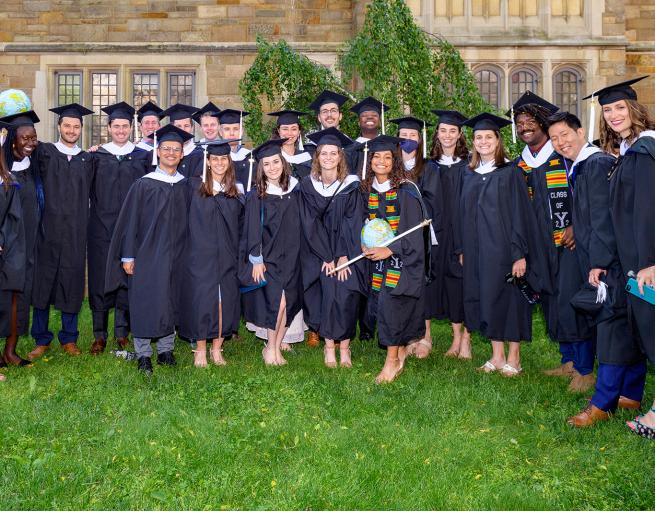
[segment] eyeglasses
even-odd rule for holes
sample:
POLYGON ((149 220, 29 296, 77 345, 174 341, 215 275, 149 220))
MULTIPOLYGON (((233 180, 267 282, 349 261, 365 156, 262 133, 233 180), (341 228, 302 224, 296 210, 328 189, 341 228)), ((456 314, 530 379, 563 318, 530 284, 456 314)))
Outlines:
POLYGON ((339 110, 336 108, 332 108, 334 109, 322 109, 320 110, 320 114, 323 115, 330 114, 335 115, 339 114, 339 110))
POLYGON ((159 149, 161 152, 177 154, 182 152, 182 149, 177 147, 164 146, 160 146, 159 149))

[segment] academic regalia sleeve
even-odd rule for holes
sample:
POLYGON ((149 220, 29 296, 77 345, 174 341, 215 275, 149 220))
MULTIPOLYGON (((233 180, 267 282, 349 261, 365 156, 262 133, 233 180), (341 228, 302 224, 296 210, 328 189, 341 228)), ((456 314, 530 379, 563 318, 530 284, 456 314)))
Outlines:
POLYGON ((330 262, 334 260, 334 255, 330 247, 328 234, 322 218, 323 210, 324 206, 317 204, 316 197, 310 177, 305 177, 301 183, 301 193, 300 216, 305 241, 310 251, 323 262, 330 262))
POLYGON ((0 230, 0 246, 3 250, 0 254, 0 282, 2 291, 22 291, 25 284, 26 244, 22 212, 17 187, 11 184, 8 191, 2 190, 5 186, 0 181, 0 193, 6 193, 9 200, 0 230))
POLYGON ((363 225, 364 212, 363 211, 363 204, 361 200, 361 194, 355 189, 347 193, 345 209, 340 232, 336 243, 334 256, 335 261, 344 256, 349 259, 355 257, 361 253, 361 232, 363 225))
POLYGON ((521 176, 518 172, 513 172, 510 178, 511 187, 509 191, 511 199, 514 205, 514 216, 511 222, 511 234, 510 238, 511 248, 511 255, 512 263, 524 258, 528 255, 527 224, 527 218, 531 213, 530 209, 526 209, 526 204, 523 196, 527 197, 527 189, 524 182, 516 178, 521 176))
POLYGON ((251 286, 255 284, 252 278, 252 270, 253 266, 250 260, 250 256, 257 258, 263 257, 262 250, 262 224, 261 217, 263 205, 261 200, 257 195, 257 191, 254 187, 246 196, 243 218, 243 226, 241 232, 241 238, 239 250, 239 258, 238 271, 239 281, 241 286, 251 286))
POLYGON ((637 271, 655 265, 655 202, 654 198, 655 184, 655 139, 651 137, 643 137, 636 142, 640 145, 639 152, 635 161, 637 169, 633 174, 635 179, 634 188, 634 238, 637 244, 638 262, 638 267, 633 270, 637 271))
POLYGON ((589 159, 585 162, 584 171, 587 175, 586 183, 588 184, 588 198, 590 213, 591 232, 589 242, 589 255, 591 268, 598 268, 607 269, 617 259, 616 244, 609 207, 609 183, 606 177, 613 163, 612 156, 602 155, 597 158, 589 159))

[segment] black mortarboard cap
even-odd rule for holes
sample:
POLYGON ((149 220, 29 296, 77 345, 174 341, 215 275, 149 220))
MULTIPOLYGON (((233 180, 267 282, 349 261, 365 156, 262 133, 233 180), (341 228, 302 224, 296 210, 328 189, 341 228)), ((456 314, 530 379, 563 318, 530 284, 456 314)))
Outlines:
POLYGON ((182 119, 192 118, 193 115, 198 109, 192 106, 178 103, 165 110, 160 114, 160 118, 169 117, 171 123, 182 119))
POLYGON ((201 118, 206 114, 208 114, 214 117, 218 117, 218 113, 222 110, 210 101, 205 105, 194 113, 192 116, 193 120, 200 125, 201 118))
MULTIPOLYGON (((558 111, 560 108, 528 90, 527 91, 512 105, 515 117, 520 107, 531 104, 541 107, 547 111, 548 115, 552 115, 558 111)), ((507 116, 511 116, 512 110, 510 109, 504 114, 507 116)))
POLYGON ((500 129, 511 124, 510 120, 488 113, 482 113, 464 122, 463 124, 473 129, 473 131, 484 130, 500 131, 500 129))
POLYGON ((402 138, 385 135, 380 135, 375 138, 367 142, 369 153, 384 151, 395 151, 403 140, 402 138))
POLYGON ((246 117, 251 114, 249 112, 233 109, 224 109, 218 113, 218 117, 221 124, 236 124, 240 122, 240 118, 246 117))
POLYGON ((271 112, 267 114, 271 116, 277 117, 277 126, 295 124, 299 124, 299 117, 308 114, 304 112, 293 110, 280 110, 282 111, 271 112))
POLYGON ((109 122, 116 119, 124 119, 132 122, 135 114, 135 109, 131 106, 125 102, 120 102, 100 109, 108 115, 109 122))
POLYGON ((438 124, 446 124, 459 127, 461 128, 464 123, 469 119, 459 112, 454 110, 446 110, 436 109, 431 111, 439 117, 438 124))
POLYGON ((159 118, 163 111, 164 110, 151 101, 149 101, 141 106, 137 111, 138 117, 138 121, 141 122, 144 117, 149 116, 155 116, 159 118))
POLYGON ((50 111, 60 116, 60 118, 65 117, 76 118, 82 120, 83 117, 94 113, 93 111, 77 103, 74 103, 50 109, 50 111))
POLYGON ((596 96, 600 105, 605 105, 613 103, 620 100, 625 100, 629 99, 633 100, 637 100, 637 92, 630 86, 648 77, 648 75, 632 79, 609 86, 601 89, 582 99, 589 99, 596 96))
POLYGON ((406 116, 401 118, 391 119, 390 122, 397 124, 399 129, 412 129, 421 132, 424 126, 432 126, 432 123, 417 118, 412 116, 406 116))
POLYGON ((208 155, 223 156, 229 154, 231 150, 230 143, 241 140, 241 139, 222 139, 210 141, 202 144, 206 146, 208 155))
POLYGON ((318 113, 323 105, 328 103, 332 103, 337 104, 339 108, 349 99, 345 96, 328 90, 324 90, 308 107, 317 113, 318 113))
POLYGON ((160 145, 164 142, 169 141, 174 141, 183 144, 187 141, 193 138, 193 135, 181 129, 176 127, 172 124, 168 124, 155 132, 157 139, 158 145, 160 145))
POLYGON ((575 295, 571 298, 570 303, 574 309, 584 316, 594 325, 606 320, 613 316, 611 299, 609 293, 604 302, 598 302, 598 288, 586 282, 575 295))
POLYGON ((277 154, 281 154, 282 146, 287 140, 285 137, 281 139, 275 139, 269 140, 260 145, 253 150, 253 155, 255 159, 260 160, 265 157, 273 156, 277 154))
POLYGON ((383 107, 386 112, 388 110, 388 106, 382 104, 384 103, 370 96, 365 98, 351 107, 350 111, 360 115, 364 112, 369 111, 374 111, 380 114, 383 107))
POLYGON ((347 136, 334 127, 331 127, 326 129, 309 134, 308 138, 318 146, 327 144, 332 145, 342 148, 349 146, 354 142, 347 136))
POLYGON ((21 112, 4 117, 0 119, 1 122, 6 123, 8 127, 32 126, 35 124, 40 122, 38 115, 32 110, 28 110, 30 111, 21 112))

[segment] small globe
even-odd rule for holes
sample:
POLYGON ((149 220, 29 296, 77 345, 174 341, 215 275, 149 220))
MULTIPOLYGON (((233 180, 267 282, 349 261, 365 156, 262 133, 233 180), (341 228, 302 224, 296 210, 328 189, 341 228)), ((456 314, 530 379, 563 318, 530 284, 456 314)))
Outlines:
POLYGON ((376 218, 367 222, 362 229, 361 234, 361 241, 364 246, 368 248, 381 247, 383 244, 395 236, 392 229, 388 222, 383 219, 376 218))
POLYGON ((26 93, 17 89, 10 89, 0 92, 0 118, 18 113, 28 111, 32 109, 32 105, 30 100, 26 93))

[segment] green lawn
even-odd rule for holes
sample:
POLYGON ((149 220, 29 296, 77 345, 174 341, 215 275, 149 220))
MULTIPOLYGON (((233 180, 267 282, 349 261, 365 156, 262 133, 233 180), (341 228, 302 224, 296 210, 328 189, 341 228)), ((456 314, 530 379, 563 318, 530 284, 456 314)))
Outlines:
MULTIPOLYGON (((534 343, 523 351, 524 376, 510 380, 473 371, 489 354, 489 347, 478 339, 474 345, 474 364, 445 359, 439 355, 449 346, 449 325, 434 325, 435 352, 427 361, 410 360, 397 383, 380 387, 372 383, 385 355, 374 343, 353 342, 353 370, 324 368, 321 350, 297 346, 285 368, 265 368, 261 360, 261 344, 248 336, 226 346, 227 368, 193 369, 191 351, 184 341, 177 344, 178 368, 156 368, 150 380, 137 372, 135 364, 109 356, 68 358, 56 346, 31 368, 7 370, 8 380, 0 385, 0 510, 337 510, 539 510, 543 509, 614 510, 655 509, 655 444, 630 433, 623 422, 632 415, 620 412, 615 419, 584 432, 568 428, 564 419, 584 406, 584 397, 566 393, 566 381, 542 377, 540 369, 558 364, 557 347, 546 340, 539 320, 534 343)), ((91 342, 90 316, 85 304, 80 345, 86 352, 91 342)), ((646 401, 652 401, 655 378, 650 373, 646 401)), ((23 354, 33 347, 30 339, 18 345, 23 354)))

